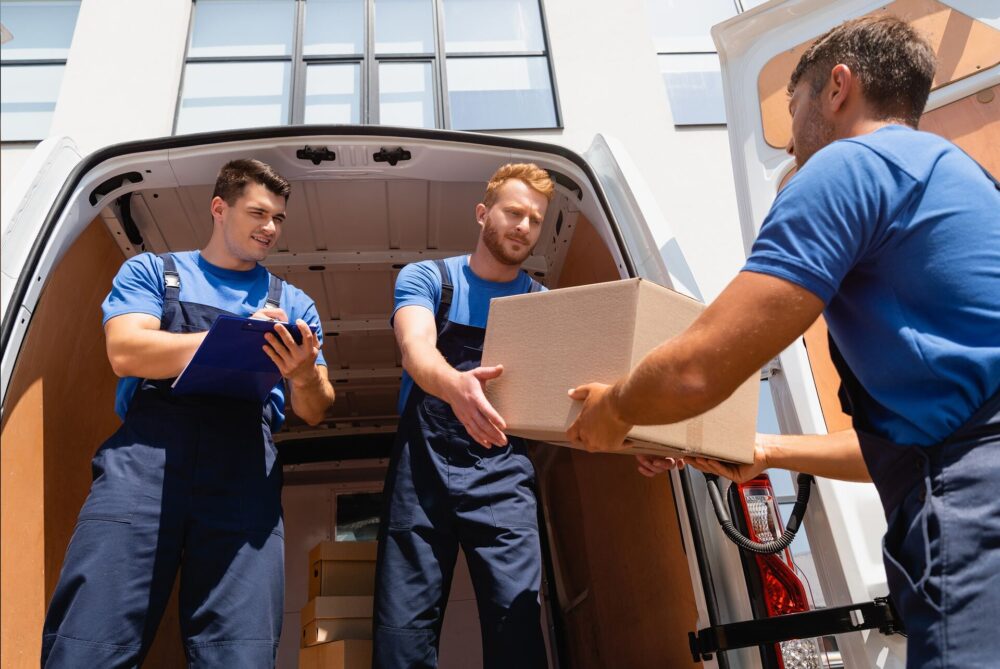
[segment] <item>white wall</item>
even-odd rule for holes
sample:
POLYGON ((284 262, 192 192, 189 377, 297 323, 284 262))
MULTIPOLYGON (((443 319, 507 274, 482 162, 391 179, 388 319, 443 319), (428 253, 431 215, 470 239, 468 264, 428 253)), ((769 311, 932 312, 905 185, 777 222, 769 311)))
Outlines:
POLYGON ((191 10, 191 0, 83 0, 50 135, 66 135, 72 137, 83 155, 104 146, 125 141, 170 135, 184 57, 191 10))
POLYGON ((741 267, 743 255, 726 129, 721 127, 675 129, 660 72, 644 0, 543 0, 564 126, 564 131, 546 131, 518 135, 526 138, 559 143, 579 152, 586 150, 597 133, 610 135, 622 142, 659 201, 661 209, 681 245, 706 301, 715 297, 741 267))
POLYGON ((36 145, 35 143, 26 143, 18 142, 16 143, 5 143, 0 146, 0 194, 6 193, 8 185, 13 182, 16 174, 26 161, 28 157, 36 145))

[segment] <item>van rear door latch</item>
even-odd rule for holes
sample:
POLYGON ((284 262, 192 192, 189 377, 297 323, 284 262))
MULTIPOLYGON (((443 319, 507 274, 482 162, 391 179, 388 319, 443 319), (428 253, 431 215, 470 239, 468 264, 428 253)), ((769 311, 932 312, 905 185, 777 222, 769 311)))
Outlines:
POLYGON ((884 634, 904 633, 903 627, 888 598, 881 597, 868 602, 821 609, 708 627, 696 633, 689 631, 689 643, 694 662, 710 659, 713 653, 741 648, 773 644, 794 639, 803 639, 873 629, 877 629, 884 634))
POLYGON ((332 161, 336 160, 336 153, 324 147, 312 147, 307 145, 303 148, 296 151, 296 156, 298 159, 311 161, 314 165, 318 165, 324 161, 332 161))
POLYGON ((373 154, 373 158, 375 162, 388 162, 391 166, 395 166, 398 162, 411 160, 411 152, 399 147, 392 149, 387 149, 383 146, 379 151, 373 154))

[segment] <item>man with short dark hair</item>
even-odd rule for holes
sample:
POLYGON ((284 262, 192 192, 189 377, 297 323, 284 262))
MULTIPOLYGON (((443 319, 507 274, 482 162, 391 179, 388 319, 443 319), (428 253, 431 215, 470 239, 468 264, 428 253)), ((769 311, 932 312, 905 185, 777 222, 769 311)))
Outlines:
MULTIPOLYGON (((612 386, 591 383, 572 392, 586 404, 568 436, 592 450, 618 449, 632 424, 660 424, 682 420, 709 410, 803 333, 822 312, 829 326, 833 358, 842 378, 855 430, 821 436, 761 436, 752 465, 738 466, 696 458, 687 460, 698 468, 744 481, 770 466, 846 480, 874 480, 889 522, 883 550, 890 592, 908 632, 908 667, 994 667, 1000 656, 1000 637, 991 631, 1000 615, 1000 424, 1000 195, 996 181, 962 151, 938 136, 915 130, 934 77, 934 54, 928 44, 903 21, 887 15, 853 20, 830 31, 805 52, 790 81, 793 151, 800 170, 778 195, 742 271, 686 332, 654 349, 629 375, 612 386)), ((641 456, 640 471, 653 476, 669 463, 641 456)))
POLYGON ((546 666, 540 619, 541 556, 533 471, 524 440, 504 436, 505 423, 483 394, 484 383, 502 374, 502 366, 480 367, 490 299, 545 289, 520 268, 537 243, 554 186, 547 172, 533 164, 506 164, 494 173, 474 214, 481 231, 473 254, 407 265, 397 277, 392 323, 402 354, 405 373, 399 399, 400 421, 385 484, 385 511, 380 525, 374 612, 374 666, 380 669, 428 669, 436 667, 441 626, 460 545, 466 557, 479 609, 485 668, 530 668, 546 666))
POLYGON ((283 530, 280 501, 282 473, 271 434, 283 424, 286 384, 295 413, 311 424, 319 423, 334 397, 321 351, 322 339, 315 304, 303 292, 273 276, 259 264, 276 244, 284 222, 289 183, 269 166, 257 160, 234 160, 221 168, 210 205, 214 230, 202 251, 137 255, 124 263, 103 306, 108 358, 119 379, 115 407, 124 424, 99 449, 93 460, 94 482, 79 517, 45 621, 41 661, 44 667, 119 667, 140 665, 154 637, 178 571, 180 575, 180 624, 190 667, 273 667, 283 616, 284 581, 283 530), (298 345, 285 327, 277 323, 264 349, 285 378, 262 403, 209 395, 175 396, 170 386, 192 357, 219 314, 294 322, 303 337, 298 345))

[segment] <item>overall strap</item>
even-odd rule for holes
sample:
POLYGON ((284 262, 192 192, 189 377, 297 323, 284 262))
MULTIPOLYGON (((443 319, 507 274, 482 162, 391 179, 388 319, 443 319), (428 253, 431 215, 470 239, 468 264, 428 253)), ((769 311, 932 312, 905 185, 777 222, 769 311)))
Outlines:
POLYGON ((265 308, 273 309, 280 308, 281 295, 284 282, 278 277, 272 274, 269 274, 269 285, 267 298, 265 304, 265 308))
POLYGON ((441 259, 434 260, 441 277, 441 297, 435 317, 439 331, 447 320, 453 296, 454 286, 450 278, 450 274, 445 261, 441 259))
POLYGON ((179 299, 179 293, 181 285, 180 278, 172 253, 164 253, 159 256, 163 262, 164 294, 164 302, 177 302, 179 299))

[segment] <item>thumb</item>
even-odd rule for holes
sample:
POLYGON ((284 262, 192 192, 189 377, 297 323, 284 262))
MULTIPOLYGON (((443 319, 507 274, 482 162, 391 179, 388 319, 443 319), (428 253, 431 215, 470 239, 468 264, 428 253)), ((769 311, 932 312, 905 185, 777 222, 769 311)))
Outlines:
POLYGON ((583 401, 589 396, 589 389, 585 386, 581 386, 569 390, 568 394, 571 399, 583 401))
POLYGON ((490 367, 480 367, 471 371, 474 377, 480 380, 487 380, 499 377, 503 371, 503 365, 497 365, 490 367))

